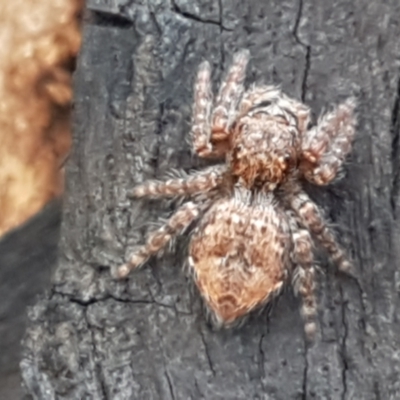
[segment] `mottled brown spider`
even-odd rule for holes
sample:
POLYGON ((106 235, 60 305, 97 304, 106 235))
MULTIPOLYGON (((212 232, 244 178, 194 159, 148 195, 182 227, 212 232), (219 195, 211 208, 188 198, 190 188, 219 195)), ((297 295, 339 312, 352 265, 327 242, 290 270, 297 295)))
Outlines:
POLYGON ((315 266, 312 235, 323 246, 341 271, 350 272, 351 265, 318 207, 301 188, 302 178, 318 185, 326 185, 333 180, 350 150, 355 131, 354 100, 348 100, 320 118, 316 126, 309 129, 310 111, 307 106, 283 94, 279 88, 272 86, 252 86, 245 92, 243 83, 249 58, 248 50, 237 53, 214 102, 211 87, 211 70, 208 61, 200 65, 194 89, 193 125, 191 133, 194 151, 201 157, 225 157, 225 164, 208 168, 185 178, 146 182, 134 188, 134 196, 155 198, 181 196, 189 198, 162 227, 151 234, 146 243, 135 252, 127 263, 117 268, 115 274, 121 278, 126 277, 131 270, 141 265, 152 255, 160 251, 170 240, 183 231, 194 221, 198 220, 192 234, 189 249, 189 263, 197 286, 215 322, 228 327, 253 310, 267 303, 280 292, 286 282, 291 281, 295 291, 302 299, 301 313, 305 321, 305 332, 310 339, 316 331, 315 266))

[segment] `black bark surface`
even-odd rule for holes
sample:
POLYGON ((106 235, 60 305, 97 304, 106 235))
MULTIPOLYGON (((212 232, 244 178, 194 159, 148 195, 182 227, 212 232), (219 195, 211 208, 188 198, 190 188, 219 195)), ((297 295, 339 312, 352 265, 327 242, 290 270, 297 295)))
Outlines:
POLYGON ((26 326, 26 307, 32 305, 37 301, 36 297, 45 289, 49 290, 50 284, 51 272, 56 264, 61 212, 60 201, 56 200, 47 205, 43 210, 24 224, 5 235, 0 242, 0 377, 0 399, 9 400, 19 399, 22 394, 21 387, 21 379, 19 371, 19 363, 21 356, 21 347, 20 343, 23 337, 26 326))
POLYGON ((82 49, 75 78, 75 114, 74 147, 67 169, 67 191, 64 205, 60 257, 51 292, 30 310, 21 368, 27 391, 35 399, 400 399, 400 290, 399 249, 400 11, 399 0, 330 0, 246 0, 89 0, 82 49), (359 131, 343 180, 322 190, 313 190, 313 196, 326 211, 353 257, 359 272, 359 283, 339 275, 323 261, 318 294, 320 332, 312 347, 305 342, 298 304, 290 290, 281 297, 270 315, 262 314, 238 330, 215 332, 207 324, 198 295, 182 270, 183 254, 179 251, 149 262, 145 268, 132 274, 128 282, 114 282, 108 268, 121 262, 137 243, 142 243, 152 221, 169 214, 171 204, 130 200, 128 194, 134 184, 152 177, 162 177, 169 168, 196 168, 205 165, 192 157, 186 140, 190 126, 193 78, 199 63, 206 57, 214 68, 213 79, 218 82, 234 51, 248 47, 252 56, 248 81, 281 84, 285 92, 310 104, 318 115, 323 108, 354 94, 359 98, 359 131))

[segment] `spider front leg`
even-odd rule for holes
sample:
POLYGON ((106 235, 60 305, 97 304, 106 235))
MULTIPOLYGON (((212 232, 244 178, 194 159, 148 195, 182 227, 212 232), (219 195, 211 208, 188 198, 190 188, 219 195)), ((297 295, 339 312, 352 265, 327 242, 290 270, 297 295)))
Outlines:
POLYGON ((191 133, 194 151, 201 157, 205 157, 213 155, 214 151, 211 142, 211 110, 213 103, 213 98, 211 84, 211 71, 210 64, 205 60, 200 66, 197 75, 196 81, 194 87, 194 100, 192 122, 192 129, 191 133))
POLYGON ((137 198, 146 197, 156 198, 180 196, 188 196, 200 193, 206 193, 222 184, 226 168, 225 166, 213 166, 183 178, 170 179, 166 181, 149 181, 137 186, 133 190, 132 195, 137 198))
POLYGON ((315 295, 315 272, 313 252, 313 244, 312 239, 308 231, 304 229, 299 229, 296 222, 294 220, 292 226, 293 248, 291 255, 292 262, 296 266, 293 273, 292 284, 296 295, 300 295, 302 299, 301 313, 304 320, 305 325, 304 327, 307 338, 311 340, 315 335, 317 327, 316 323, 317 311, 317 305, 315 295))
POLYGON ((353 267, 346 254, 338 242, 333 232, 329 227, 318 207, 304 191, 299 190, 298 192, 289 194, 290 198, 290 206, 295 212, 298 222, 312 232, 328 253, 332 259, 337 265, 339 270, 350 275, 354 275, 353 267))
POLYGON ((206 61, 200 65, 194 88, 193 124, 191 135, 193 139, 193 147, 195 152, 201 157, 216 157, 224 155, 229 150, 229 128, 235 117, 238 103, 243 93, 243 83, 245 76, 245 72, 249 57, 248 51, 243 51, 235 54, 232 65, 229 70, 225 80, 222 84, 216 102, 214 111, 212 115, 213 99, 211 84, 211 71, 210 64, 206 61))
POLYGON ((237 108, 244 91, 244 82, 246 70, 250 54, 248 50, 243 50, 234 54, 232 64, 224 80, 221 85, 217 98, 212 118, 212 140, 217 141, 226 140, 229 135, 229 129, 237 114, 237 108))
POLYGON ((150 256, 155 254, 165 247, 171 239, 179 234, 187 228, 200 214, 200 206, 192 202, 188 202, 181 206, 163 226, 154 232, 150 234, 146 244, 138 248, 131 256, 127 263, 117 268, 113 273, 117 278, 124 278, 135 268, 144 263, 150 256))
POLYGON ((317 126, 306 132, 302 141, 301 152, 301 158, 299 167, 306 179, 315 184, 320 185, 325 185, 332 181, 336 176, 345 158, 351 149, 352 142, 355 134, 356 120, 354 113, 356 104, 354 99, 349 99, 331 112, 326 114, 320 118, 317 126))

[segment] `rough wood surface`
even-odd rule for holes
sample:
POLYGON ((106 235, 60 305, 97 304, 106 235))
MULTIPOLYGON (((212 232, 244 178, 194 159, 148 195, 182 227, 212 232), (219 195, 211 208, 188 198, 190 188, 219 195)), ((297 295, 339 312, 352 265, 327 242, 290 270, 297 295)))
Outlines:
POLYGON ((0 399, 9 400, 20 399, 21 393, 21 379, 19 371, 19 363, 21 355, 21 342, 26 326, 26 307, 35 304, 38 294, 49 288, 50 284, 51 272, 56 264, 61 212, 60 201, 56 200, 49 204, 39 213, 24 224, 3 237, 0 242, 0 377, 0 399))
POLYGON ((327 2, 316 0, 195 0, 89 0, 83 43, 75 79, 75 125, 74 150, 69 161, 60 258, 51 293, 31 309, 21 368, 27 391, 38 399, 400 399, 400 269, 399 238, 400 26, 400 3, 396 0, 334 0, 327 2), (360 124, 354 150, 342 181, 324 190, 312 191, 315 198, 327 211, 356 261, 360 276, 360 283, 336 275, 330 267, 319 279, 320 321, 321 331, 313 346, 306 346, 297 299, 288 291, 278 302, 269 318, 264 313, 237 331, 214 332, 207 326, 198 296, 181 269, 183 257, 180 251, 152 261, 124 283, 111 280, 108 267, 120 263, 136 243, 142 242, 150 222, 170 211, 168 203, 130 201, 128 194, 134 184, 150 177, 161 177, 169 169, 179 167, 188 169, 202 164, 191 157, 185 140, 189 131, 193 76, 200 61, 205 57, 212 63, 216 82, 238 48, 249 48, 252 57, 248 80, 279 83, 288 94, 305 100, 316 112, 353 94, 359 97, 360 124))

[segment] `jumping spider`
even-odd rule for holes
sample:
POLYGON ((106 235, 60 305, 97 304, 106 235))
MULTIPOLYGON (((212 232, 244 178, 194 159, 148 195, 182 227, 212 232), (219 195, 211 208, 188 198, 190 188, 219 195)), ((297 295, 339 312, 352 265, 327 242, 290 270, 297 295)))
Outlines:
POLYGON ((152 233, 145 244, 134 253, 128 262, 115 270, 116 277, 122 278, 168 244, 170 240, 185 230, 193 221, 198 220, 190 241, 189 262, 197 286, 215 322, 228 327, 251 311, 267 303, 282 290, 285 283, 290 280, 296 293, 302 298, 301 313, 305 321, 305 334, 311 339, 316 331, 317 306, 314 292, 316 268, 313 256, 313 236, 322 245, 341 271, 350 272, 351 265, 318 207, 302 189, 301 180, 305 179, 316 185, 326 185, 333 180, 350 150, 355 131, 356 120, 354 115, 355 101, 350 99, 321 117, 315 127, 309 128, 310 110, 306 105, 288 97, 275 86, 252 86, 245 92, 243 83, 249 58, 248 50, 236 53, 214 104, 211 86, 211 70, 208 62, 203 62, 199 68, 194 88, 193 124, 191 133, 194 151, 201 157, 225 157, 226 163, 205 169, 185 178, 146 182, 134 188, 134 196, 155 198, 181 196, 190 197, 161 228, 152 233))

